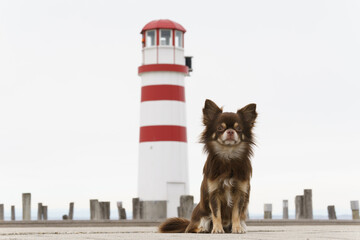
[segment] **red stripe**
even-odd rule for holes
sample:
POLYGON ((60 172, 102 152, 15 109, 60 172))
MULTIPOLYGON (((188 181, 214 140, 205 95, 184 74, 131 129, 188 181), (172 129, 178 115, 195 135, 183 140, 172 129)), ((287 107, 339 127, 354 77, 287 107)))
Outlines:
POLYGON ((175 31, 173 28, 172 33, 172 46, 175 46, 175 31))
POLYGON ((172 141, 187 142, 186 127, 170 125, 159 125, 157 126, 148 126, 140 127, 140 142, 162 141, 172 141))
POLYGON ((156 29, 156 36, 157 34, 156 39, 156 45, 159 46, 159 29, 156 29))
POLYGON ((187 74, 188 72, 188 67, 184 65, 170 64, 151 64, 147 65, 143 65, 138 68, 138 73, 140 74, 145 72, 160 71, 166 71, 179 72, 187 74))
POLYGON ((173 85, 150 85, 148 86, 143 86, 141 91, 141 102, 147 101, 168 100, 180 101, 185 102, 185 90, 183 86, 173 85))

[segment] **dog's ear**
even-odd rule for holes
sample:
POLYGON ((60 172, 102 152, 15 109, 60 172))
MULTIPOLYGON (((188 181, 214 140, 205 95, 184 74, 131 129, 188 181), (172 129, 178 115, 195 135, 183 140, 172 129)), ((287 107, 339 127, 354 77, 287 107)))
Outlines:
POLYGON ((251 103, 242 108, 237 111, 237 114, 241 117, 252 127, 254 124, 258 114, 257 115, 256 108, 256 104, 252 103, 251 103))
POLYGON ((217 106, 214 102, 208 99, 206 99, 205 104, 203 110, 203 121, 204 125, 207 125, 213 121, 218 114, 222 113, 222 109, 217 106))

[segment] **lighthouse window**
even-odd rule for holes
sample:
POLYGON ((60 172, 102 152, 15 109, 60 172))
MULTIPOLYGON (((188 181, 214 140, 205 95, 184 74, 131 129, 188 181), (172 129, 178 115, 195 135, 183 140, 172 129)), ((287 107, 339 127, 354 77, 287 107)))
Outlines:
POLYGON ((160 33, 160 45, 170 45, 171 41, 171 30, 161 30, 160 33))
POLYGON ((183 47, 182 40, 183 40, 182 37, 182 32, 180 31, 175 31, 175 46, 178 47, 183 47))
POLYGON ((150 30, 146 32, 146 45, 147 47, 151 46, 155 46, 155 30, 150 30))

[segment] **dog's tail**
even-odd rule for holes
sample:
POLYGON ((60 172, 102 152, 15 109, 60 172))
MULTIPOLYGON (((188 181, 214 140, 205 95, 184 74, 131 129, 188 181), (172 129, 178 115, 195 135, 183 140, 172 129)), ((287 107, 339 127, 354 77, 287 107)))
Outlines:
POLYGON ((187 227, 190 223, 190 221, 184 218, 169 218, 159 226, 159 232, 162 233, 185 233, 185 231, 187 227))

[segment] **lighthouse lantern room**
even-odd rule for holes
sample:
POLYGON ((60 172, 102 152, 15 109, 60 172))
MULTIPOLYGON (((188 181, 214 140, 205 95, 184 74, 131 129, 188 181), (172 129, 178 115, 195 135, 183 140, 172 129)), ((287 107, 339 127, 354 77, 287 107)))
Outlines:
POLYGON ((141 32, 142 36, 142 64, 137 71, 141 77, 141 96, 140 129, 138 182, 138 195, 143 204, 143 219, 153 219, 177 216, 177 208, 180 204, 179 200, 181 195, 187 195, 189 191, 188 174, 187 147, 185 104, 185 87, 184 78, 188 75, 189 69, 185 64, 184 49, 184 34, 186 30, 179 24, 170 20, 154 20, 145 25, 141 32), (153 211, 160 206, 161 210, 153 211))

